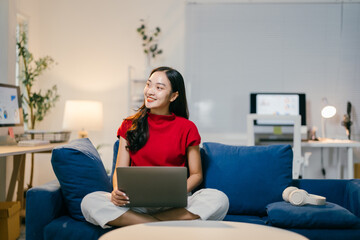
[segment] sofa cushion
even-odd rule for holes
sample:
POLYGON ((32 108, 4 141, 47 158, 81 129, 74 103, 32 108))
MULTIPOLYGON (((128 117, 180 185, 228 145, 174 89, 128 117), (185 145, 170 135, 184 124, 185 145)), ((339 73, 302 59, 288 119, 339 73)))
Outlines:
POLYGON ((347 182, 346 186, 345 195, 346 196, 344 206, 356 215, 356 216, 360 218, 360 179, 352 179, 351 181, 347 182))
POLYGON ((60 217, 53 220, 46 226, 45 225, 43 236, 44 234, 44 239, 58 240, 73 239, 71 240, 78 239, 87 239, 85 240, 94 239, 99 239, 100 236, 114 229, 115 228, 108 228, 104 229, 100 227, 87 222, 78 221, 66 215, 60 217))
POLYGON ((286 229, 296 233, 297 233, 306 237, 311 240, 340 240, 338 239, 345 240, 356 240, 360 239, 360 229, 306 229, 296 228, 292 228, 290 229, 286 229))
POLYGON ((328 228, 339 228, 337 229, 346 228, 350 228, 358 224, 359 220, 356 216, 346 209, 336 204, 328 202, 324 205, 318 206, 310 205, 298 206, 294 206, 287 202, 282 201, 273 203, 272 203, 267 206, 268 218, 270 225, 285 228, 302 228, 315 229, 319 228, 323 229, 328 228))
POLYGON ((112 188, 111 184, 99 155, 97 151, 88 138, 74 140, 66 145, 58 147, 53 150, 51 162, 55 173, 60 183, 63 196, 70 214, 74 219, 85 221, 81 211, 80 205, 83 197, 89 193, 96 191, 104 191, 111 192, 112 188))
POLYGON ((228 196, 230 203, 228 214, 262 215, 266 215, 266 208, 267 204, 281 200, 282 191, 291 184, 292 178, 292 150, 290 145, 248 146, 233 146, 216 143, 207 142, 203 143, 202 156, 204 175, 203 187, 208 188, 214 188, 222 191, 228 196))
POLYGON ((268 222, 267 220, 267 216, 262 217, 251 215, 231 215, 227 214, 223 220, 224 221, 240 222, 257 224, 264 225, 268 222))

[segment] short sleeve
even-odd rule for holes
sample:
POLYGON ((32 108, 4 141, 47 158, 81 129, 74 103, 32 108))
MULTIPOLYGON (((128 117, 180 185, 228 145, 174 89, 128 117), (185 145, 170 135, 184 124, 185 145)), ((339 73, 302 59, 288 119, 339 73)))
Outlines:
POLYGON ((201 139, 200 135, 196 126, 193 122, 189 122, 192 124, 189 124, 189 129, 186 141, 186 147, 192 146, 196 146, 200 144, 201 143, 201 139))
POLYGON ((128 128, 129 130, 132 124, 132 121, 125 119, 122 123, 117 132, 117 137, 120 138, 120 136, 124 138, 125 140, 126 138, 126 134, 128 130, 128 128))

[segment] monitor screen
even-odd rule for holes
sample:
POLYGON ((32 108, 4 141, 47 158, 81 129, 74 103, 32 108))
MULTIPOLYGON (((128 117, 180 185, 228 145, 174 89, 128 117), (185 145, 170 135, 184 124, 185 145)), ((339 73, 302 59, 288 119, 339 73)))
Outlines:
MULTIPOLYGON (((250 93, 250 112, 263 115, 301 115, 301 124, 306 126, 306 102, 304 93, 250 93)), ((257 125, 279 125, 284 126, 289 125, 293 125, 292 121, 282 120, 259 120, 254 123, 257 125)))
POLYGON ((21 105, 21 99, 20 90, 18 86, 4 84, 0 84, 0 127, 7 132, 9 127, 14 127, 15 132, 13 133, 18 133, 15 127, 19 127, 23 129, 23 115, 21 105))

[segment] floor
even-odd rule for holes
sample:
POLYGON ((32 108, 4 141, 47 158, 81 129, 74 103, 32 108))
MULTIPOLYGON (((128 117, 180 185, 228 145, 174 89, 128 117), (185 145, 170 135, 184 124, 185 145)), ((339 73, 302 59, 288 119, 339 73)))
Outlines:
POLYGON ((22 223, 20 227, 20 235, 18 239, 16 240, 25 240, 25 224, 22 223))

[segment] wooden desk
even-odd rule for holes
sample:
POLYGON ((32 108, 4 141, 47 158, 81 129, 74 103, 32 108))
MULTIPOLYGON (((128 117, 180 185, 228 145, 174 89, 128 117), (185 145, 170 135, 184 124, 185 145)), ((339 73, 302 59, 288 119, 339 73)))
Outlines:
POLYGON ((170 221, 140 224, 115 229, 101 236, 98 240, 107 240, 124 239, 131 240, 146 239, 169 240, 167 239, 178 240, 192 239, 203 240, 217 240, 221 239, 232 240, 244 239, 259 240, 269 239, 270 240, 306 240, 307 238, 297 233, 282 229, 263 225, 238 222, 218 221, 170 221))
POLYGON ((52 143, 50 144, 27 147, 22 147, 15 145, 4 146, 0 146, 0 159, 7 159, 4 157, 10 156, 14 156, 13 163, 13 168, 9 186, 6 197, 6 201, 12 201, 15 190, 16 183, 18 183, 17 196, 17 201, 21 201, 21 206, 23 206, 24 194, 23 195, 24 187, 24 183, 25 163, 26 153, 36 153, 51 152, 52 149, 58 146, 65 144, 66 143, 52 143))
MULTIPOLYGON (((354 177, 354 171, 353 152, 353 148, 360 147, 360 142, 349 140, 334 139, 330 139, 326 138, 327 139, 320 139, 320 141, 310 141, 302 142, 301 145, 302 149, 307 147, 312 148, 346 148, 347 150, 347 163, 348 167, 347 170, 348 174, 347 175, 348 179, 353 179, 354 177)), ((341 163, 339 159, 338 171, 338 175, 340 173, 341 169, 341 163)))

